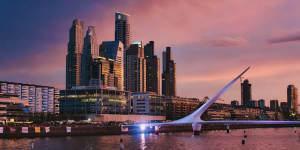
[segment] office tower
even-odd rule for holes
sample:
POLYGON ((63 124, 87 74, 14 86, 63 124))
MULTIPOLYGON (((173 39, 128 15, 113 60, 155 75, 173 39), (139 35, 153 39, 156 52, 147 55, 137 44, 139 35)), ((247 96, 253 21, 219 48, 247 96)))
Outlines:
POLYGON ((298 92, 297 88, 293 85, 288 85, 287 90, 287 101, 289 110, 290 110, 295 113, 297 113, 298 112, 297 108, 298 110, 298 92))
POLYGON ((126 89, 127 91, 138 92, 146 92, 146 62, 144 56, 144 52, 142 44, 142 42, 138 41, 132 43, 126 52, 127 62, 126 61, 127 66, 126 77, 126 89))
POLYGON ((163 65, 162 82, 162 94, 168 96, 176 96, 176 64, 173 59, 172 56, 171 48, 170 47, 166 47, 166 51, 163 52, 163 65))
POLYGON ((251 99, 252 101, 251 89, 251 85, 248 80, 247 78, 242 84, 241 82, 241 95, 242 105, 245 106, 249 106, 249 103, 251 99))
POLYGON ((160 62, 159 58, 155 55, 154 54, 154 41, 150 41, 149 43, 144 46, 144 53, 146 61, 146 91, 151 92, 153 92, 159 95, 160 93, 160 62))
POLYGON ((96 57, 93 61, 92 74, 92 78, 90 82, 90 85, 94 86, 98 86, 102 89, 108 89, 119 90, 123 90, 123 83, 122 78, 121 71, 120 71, 122 67, 120 66, 118 62, 113 59, 102 57, 96 57))
POLYGON ((270 109, 274 111, 277 111, 279 109, 278 100, 270 100, 270 109))
POLYGON ((261 108, 265 108, 265 100, 264 99, 260 99, 258 102, 258 106, 261 108))
MULTIPOLYGON (((124 47, 121 41, 104 41, 100 46, 100 56, 103 57, 107 58, 112 59, 118 64, 119 68, 119 70, 116 70, 115 73, 120 74, 120 77, 118 81, 118 87, 120 87, 120 90, 124 90, 124 85, 125 81, 124 80, 125 76, 124 71, 124 55, 125 57, 124 51, 124 47)), ((115 67, 114 69, 116 69, 115 67)))
POLYGON ((286 102, 281 102, 280 105, 281 111, 284 112, 288 112, 289 108, 288 107, 288 103, 286 102))
POLYGON ((129 15, 124 13, 116 12, 115 15, 115 41, 120 41, 124 44, 124 48, 126 49, 129 48, 131 40, 130 26, 129 21, 129 15))
POLYGON ((84 44, 83 51, 81 59, 81 85, 84 86, 88 86, 91 78, 91 73, 93 57, 94 58, 99 56, 99 52, 96 35, 94 26, 89 26, 84 39, 84 44))
POLYGON ((74 86, 78 86, 80 85, 81 73, 81 58, 83 46, 83 38, 84 34, 83 27, 83 22, 78 19, 75 19, 69 31, 69 38, 68 49, 68 53, 66 57, 66 89, 71 89, 73 85, 74 86))

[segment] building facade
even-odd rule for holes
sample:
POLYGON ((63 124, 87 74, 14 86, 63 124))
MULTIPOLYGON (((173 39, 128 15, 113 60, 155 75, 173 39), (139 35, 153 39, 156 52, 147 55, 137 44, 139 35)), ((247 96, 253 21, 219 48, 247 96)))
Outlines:
POLYGON ((126 52, 126 58, 127 56, 126 62, 127 66, 126 70, 126 89, 127 91, 136 92, 146 92, 146 61, 144 57, 144 52, 142 44, 142 42, 138 41, 132 43, 126 52))
POLYGON ((4 94, 15 94, 22 101, 28 105, 28 109, 30 112, 37 113, 60 113, 58 112, 57 111, 57 101, 58 103, 57 95, 59 90, 56 88, 48 86, 29 84, 17 83, 13 82, 1 81, 0 80, 1 88, 0 92, 4 94))
POLYGON ((93 88, 95 87, 88 88, 90 87, 80 88, 76 89, 68 90, 60 90, 60 112, 62 116, 67 116, 74 119, 87 119, 88 115, 107 114, 129 114, 128 101, 127 101, 131 95, 127 92, 107 89, 93 88))
POLYGON ((176 64, 173 59, 172 56, 171 47, 167 47, 166 49, 167 50, 163 52, 163 65, 162 82, 162 94, 166 96, 176 96, 176 64))
POLYGON ((270 110, 274 111, 278 111, 279 109, 279 105, 278 100, 270 100, 270 110))
POLYGON ((115 41, 121 41, 124 45, 124 49, 125 49, 129 48, 131 41, 131 34, 130 30, 129 15, 124 13, 116 12, 115 15, 115 41))
POLYGON ((298 92, 297 88, 293 85, 288 85, 287 90, 287 101, 289 110, 295 113, 298 113, 298 92))
POLYGON ((247 79, 242 82, 244 83, 241 83, 241 97, 242 105, 247 107, 252 99, 251 86, 251 85, 248 80, 249 79, 247 79))
POLYGON ((159 95, 160 93, 160 62, 159 58, 155 55, 154 54, 154 41, 150 41, 149 43, 144 46, 144 53, 146 61, 146 91, 149 92, 153 92, 159 95))
POLYGON ((74 86, 80 86, 81 74, 81 64, 83 45, 83 39, 84 35, 83 26, 83 22, 78 19, 75 19, 69 31, 69 35, 68 52, 66 58, 66 89, 71 89, 73 85, 74 86))
POLYGON ((196 110, 200 105, 200 103, 199 99, 195 98, 189 98, 175 97, 171 97, 167 96, 166 99, 166 120, 175 120, 180 119, 190 114, 196 110))
POLYGON ((258 106, 263 109, 265 108, 265 100, 264 99, 260 99, 258 102, 258 106))
POLYGON ((93 58, 95 58, 99 56, 99 47, 98 47, 96 35, 95 28, 94 26, 89 26, 84 39, 84 44, 83 51, 81 59, 81 82, 80 80, 81 86, 88 86, 91 79, 92 66, 93 62, 93 58))
POLYGON ((121 69, 117 72, 120 72, 120 76, 121 76, 118 81, 118 84, 121 84, 117 87, 120 87, 120 90, 124 90, 125 79, 124 66, 124 60, 125 54, 124 47, 121 41, 106 41, 101 43, 99 50, 100 50, 100 56, 103 57, 107 58, 112 59, 117 63, 120 68, 121 69))
POLYGON ((130 113, 137 114, 156 115, 165 116, 166 100, 164 96, 160 96, 156 94, 152 93, 140 93, 136 92, 138 93, 131 93, 130 105, 131 111, 130 109, 130 113))
POLYGON ((123 90, 123 85, 122 74, 121 70, 122 66, 119 65, 119 63, 112 59, 103 57, 98 57, 93 60, 92 74, 92 79, 90 82, 90 86, 94 86, 99 87, 103 89, 110 89, 119 90, 123 90))

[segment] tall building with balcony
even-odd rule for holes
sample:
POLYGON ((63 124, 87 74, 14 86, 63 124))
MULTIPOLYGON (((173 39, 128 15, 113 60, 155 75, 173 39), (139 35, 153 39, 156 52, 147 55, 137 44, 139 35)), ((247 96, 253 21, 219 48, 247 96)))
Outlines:
POLYGON ((146 61, 144 57, 144 52, 143 48, 142 43, 141 41, 137 41, 132 43, 126 52, 126 61, 127 66, 126 71, 126 89, 127 91, 136 92, 146 92, 146 61))
POLYGON ((249 104, 252 99, 251 88, 251 84, 250 84, 248 79, 246 79, 242 82, 244 83, 241 83, 241 97, 242 105, 245 106, 249 106, 249 104))
POLYGON ((69 35, 68 52, 66 58, 66 89, 71 89, 73 85, 74 86, 78 86, 82 84, 80 84, 81 76, 81 61, 83 46, 83 39, 84 35, 83 26, 83 22, 78 19, 75 19, 69 31, 69 35))
POLYGON ((162 94, 166 96, 176 96, 176 64, 173 59, 172 56, 171 47, 166 47, 166 51, 163 52, 163 65, 162 82, 162 94))
POLYGON ((150 41, 149 43, 144 46, 144 53, 146 61, 146 91, 149 92, 153 92, 159 95, 160 93, 160 62, 159 58, 155 55, 154 54, 154 41, 150 41))
POLYGON ((287 90, 287 101, 289 110, 295 113, 299 112, 298 111, 297 108, 298 110, 298 92, 297 88, 293 85, 288 85, 287 90))
POLYGON ((129 48, 131 41, 131 34, 130 30, 129 15, 124 13, 116 12, 115 15, 115 41, 120 41, 124 44, 124 48, 126 49, 129 48))
POLYGON ((94 58, 99 56, 99 49, 98 47, 96 35, 95 28, 94 26, 89 26, 84 39, 84 44, 83 51, 81 59, 81 80, 80 82, 82 86, 88 86, 91 78, 91 75, 93 59, 94 58))
MULTIPOLYGON (((118 73, 118 77, 119 75, 120 77, 118 81, 118 88, 119 86, 120 90, 124 90, 124 86, 125 82, 124 77, 125 79, 124 66, 124 58, 125 56, 124 47, 121 41, 104 41, 100 46, 100 56, 103 57, 111 59, 113 59, 116 64, 117 62, 119 70, 115 70, 115 73, 118 73)), ((113 68, 116 69, 118 68, 113 68)))

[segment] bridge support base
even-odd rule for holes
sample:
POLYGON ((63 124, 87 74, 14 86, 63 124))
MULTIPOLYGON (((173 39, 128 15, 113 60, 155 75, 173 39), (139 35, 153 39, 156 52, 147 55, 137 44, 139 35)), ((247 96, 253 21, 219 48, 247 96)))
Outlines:
POLYGON ((194 135, 200 135, 202 125, 200 124, 194 123, 196 124, 192 124, 193 131, 194 135))
POLYGON ((159 127, 158 126, 154 126, 154 132, 157 136, 159 133, 159 127))

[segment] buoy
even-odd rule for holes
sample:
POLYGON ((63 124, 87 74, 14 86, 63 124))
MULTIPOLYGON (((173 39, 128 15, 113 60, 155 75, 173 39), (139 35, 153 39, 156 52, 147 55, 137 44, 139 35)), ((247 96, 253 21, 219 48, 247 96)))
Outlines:
POLYGON ((245 144, 245 140, 243 138, 242 143, 243 144, 245 144))
POLYGON ((245 129, 244 131, 244 135, 246 133, 245 129))
POLYGON ((124 139, 120 138, 120 150, 123 150, 124 148, 123 140, 124 139))
POLYGON ((244 138, 247 138, 247 135, 244 135, 244 138))
POLYGON ((227 133, 229 133, 229 129, 227 129, 227 133))

